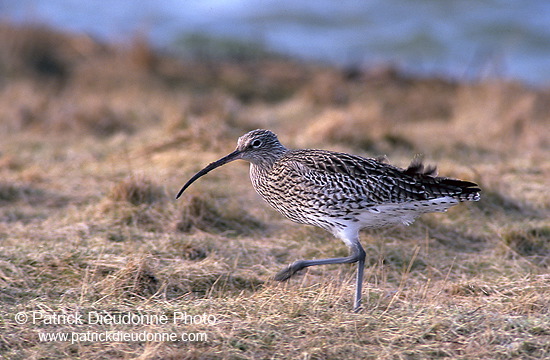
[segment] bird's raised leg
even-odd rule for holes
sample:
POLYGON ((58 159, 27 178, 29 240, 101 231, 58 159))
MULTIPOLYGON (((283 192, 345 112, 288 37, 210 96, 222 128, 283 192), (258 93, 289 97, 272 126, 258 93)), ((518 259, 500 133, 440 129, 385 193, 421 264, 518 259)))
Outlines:
POLYGON ((286 281, 297 272, 307 267, 319 265, 353 263, 358 262, 357 276, 356 281, 356 289, 354 303, 354 311, 358 311, 360 307, 361 303, 362 284, 366 253, 359 242, 356 240, 350 248, 351 252, 349 256, 345 257, 310 260, 298 260, 286 267, 275 275, 274 279, 278 281, 286 281))

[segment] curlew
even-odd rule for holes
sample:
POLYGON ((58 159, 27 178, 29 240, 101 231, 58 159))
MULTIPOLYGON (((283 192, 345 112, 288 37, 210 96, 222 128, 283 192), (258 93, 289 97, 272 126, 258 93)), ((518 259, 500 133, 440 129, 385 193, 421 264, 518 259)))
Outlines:
POLYGON ((241 159, 250 162, 250 179, 256 191, 269 205, 294 222, 321 227, 343 241, 350 248, 350 255, 345 257, 296 261, 275 275, 276 280, 285 281, 298 271, 311 266, 330 264, 357 263, 356 284, 354 302, 354 311, 360 310, 365 258, 366 254, 359 240, 359 231, 364 228, 375 228, 400 224, 410 225, 418 216, 424 213, 445 211, 450 207, 464 201, 479 201, 481 188, 472 182, 436 176, 436 167, 425 167, 419 159, 413 160, 407 169, 402 169, 374 159, 338 152, 310 149, 290 150, 280 143, 276 135, 272 131, 257 129, 249 132, 239 138, 235 151, 208 165, 192 177, 177 194, 176 199, 195 181, 212 170, 234 160, 241 159))

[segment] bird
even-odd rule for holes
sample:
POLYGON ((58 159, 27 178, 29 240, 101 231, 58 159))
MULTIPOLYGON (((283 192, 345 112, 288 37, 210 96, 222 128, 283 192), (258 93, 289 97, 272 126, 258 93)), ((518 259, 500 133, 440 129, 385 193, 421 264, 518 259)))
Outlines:
POLYGON ((415 157, 406 169, 390 165, 384 160, 320 149, 290 149, 281 144, 276 134, 269 130, 255 129, 238 138, 236 149, 229 154, 209 164, 189 179, 177 194, 177 200, 193 182, 211 171, 230 162, 241 159, 250 162, 249 173, 253 188, 265 201, 280 213, 294 222, 320 227, 343 241, 350 251, 349 256, 321 259, 295 261, 276 274, 274 280, 285 281, 304 268, 319 265, 357 263, 356 280, 353 308, 357 313, 361 308, 362 290, 366 253, 359 240, 359 231, 366 228, 377 228, 401 224, 410 225, 421 213, 442 212, 463 201, 479 201, 481 189, 473 182, 438 176, 436 166, 425 166, 421 158, 415 157))

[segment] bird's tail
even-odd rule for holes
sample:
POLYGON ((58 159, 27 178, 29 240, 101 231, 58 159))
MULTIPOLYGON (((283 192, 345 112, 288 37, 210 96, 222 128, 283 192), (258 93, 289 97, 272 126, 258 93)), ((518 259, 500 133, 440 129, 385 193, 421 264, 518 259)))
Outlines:
POLYGON ((421 181, 428 191, 438 195, 450 196, 460 201, 479 201, 481 190, 477 184, 473 182, 437 176, 437 168, 434 166, 424 166, 422 157, 416 157, 404 172, 404 173, 421 181))
POLYGON ((451 187, 456 187, 457 189, 456 193, 452 196, 461 201, 480 201, 480 194, 481 190, 477 184, 473 182, 461 180, 446 178, 442 178, 441 184, 450 186, 451 187))

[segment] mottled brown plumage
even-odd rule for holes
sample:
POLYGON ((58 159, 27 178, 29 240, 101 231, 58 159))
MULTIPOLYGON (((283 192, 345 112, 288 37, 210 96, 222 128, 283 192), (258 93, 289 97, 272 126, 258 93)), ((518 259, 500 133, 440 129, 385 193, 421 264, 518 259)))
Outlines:
POLYGON ((178 193, 177 199, 190 184, 210 171, 233 160, 242 159, 251 162, 250 177, 254 188, 269 204, 285 216, 296 222, 321 227, 343 240, 350 247, 351 253, 348 257, 314 260, 299 260, 285 268, 274 277, 282 282, 303 268, 315 265, 358 262, 357 281, 354 309, 359 309, 360 303, 365 253, 359 241, 359 230, 363 228, 374 228, 398 224, 410 224, 422 213, 444 211, 462 201, 478 201, 480 190, 475 183, 436 176, 436 167, 425 167, 419 159, 415 159, 407 169, 401 169, 378 160, 343 153, 314 149, 289 150, 281 144, 274 133, 268 130, 254 130, 239 138, 237 148, 234 152, 219 160, 210 164, 190 179, 178 193))

